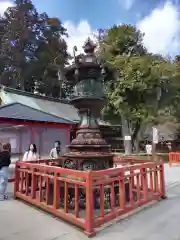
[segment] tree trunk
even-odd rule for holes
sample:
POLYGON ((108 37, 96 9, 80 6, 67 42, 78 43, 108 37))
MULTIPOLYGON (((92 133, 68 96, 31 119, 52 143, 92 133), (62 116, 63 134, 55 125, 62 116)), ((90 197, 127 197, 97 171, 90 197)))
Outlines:
POLYGON ((132 144, 134 149, 136 153, 139 153, 140 149, 139 146, 140 148, 139 143, 139 134, 141 127, 141 122, 139 121, 137 121, 134 127, 134 131, 132 137, 132 144))
POLYGON ((128 122, 122 115, 121 119, 122 127, 122 131, 124 143, 125 154, 128 155, 132 154, 132 142, 130 138, 130 140, 126 140, 125 137, 126 136, 131 136, 131 134, 128 122))
POLYGON ((134 143, 133 144, 135 153, 137 153, 137 155, 140 151, 140 149, 139 142, 140 144, 138 136, 134 141, 134 143))

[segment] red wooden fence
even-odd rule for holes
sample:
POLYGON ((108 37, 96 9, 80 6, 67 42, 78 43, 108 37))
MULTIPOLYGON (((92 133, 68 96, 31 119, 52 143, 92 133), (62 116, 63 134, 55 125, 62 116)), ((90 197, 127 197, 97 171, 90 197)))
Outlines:
POLYGON ((169 160, 169 164, 171 167, 173 163, 178 164, 180 163, 180 152, 169 152, 168 156, 169 160))
MULTIPOLYGON (((51 160, 53 159, 42 159, 34 161, 34 163, 43 164, 48 164, 53 161, 51 160)), ((15 182, 15 177, 14 175, 12 179, 12 177, 8 179, 8 182, 12 183, 15 182)), ((30 164, 32 162, 30 161, 29 161, 30 164)), ((26 162, 28 163, 28 161, 26 162)))
POLYGON ((137 161, 132 161, 134 165, 128 164, 128 160, 126 160, 126 166, 119 168, 97 171, 86 171, 88 172, 67 169, 45 165, 49 161, 47 160, 40 164, 34 163, 17 162, 15 171, 16 177, 14 188, 14 197, 22 199, 51 213, 65 220, 82 228, 87 235, 91 236, 95 235, 96 229, 106 222, 116 218, 136 208, 153 200, 158 200, 161 198, 165 197, 164 166, 162 162, 146 162, 135 164, 137 161))
MULTIPOLYGON (((138 162, 139 163, 151 162, 153 161, 144 160, 140 159, 136 160, 132 158, 127 158, 116 156, 118 157, 114 157, 113 159, 114 163, 114 167, 116 167, 114 168, 124 166, 128 164, 133 164, 138 162)), ((53 161, 51 160, 53 159, 40 159, 42 160, 38 160, 33 163, 37 163, 44 164, 42 163, 48 164, 53 161)), ((8 182, 15 182, 15 177, 11 178, 10 179, 9 177, 8 182)), ((56 160, 59 161, 57 160, 61 160, 63 161, 63 157, 60 158, 56 160)))
POLYGON ((133 165, 139 163, 145 163, 149 162, 150 163, 155 162, 151 160, 137 159, 135 159, 131 157, 126 157, 116 156, 113 158, 114 166, 115 168, 117 164, 122 165, 124 166, 128 164, 129 165, 133 165))

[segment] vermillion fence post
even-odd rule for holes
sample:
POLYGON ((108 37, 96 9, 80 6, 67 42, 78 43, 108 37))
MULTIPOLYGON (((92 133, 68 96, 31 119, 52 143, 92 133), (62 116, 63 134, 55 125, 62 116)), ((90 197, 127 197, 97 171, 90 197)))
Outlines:
POLYGON ((166 194, 165 183, 165 178, 164 169, 164 165, 162 161, 161 160, 160 169, 160 186, 161 198, 163 199, 167 198, 166 194))
POLYGON ((158 169, 157 164, 154 169, 154 189, 155 193, 159 192, 159 188, 158 179, 158 169))
POLYGON ((93 217, 94 213, 93 205, 94 207, 93 200, 93 185, 92 180, 93 182, 92 175, 92 171, 88 171, 87 173, 86 182, 86 218, 85 222, 86 221, 85 225, 86 225, 85 233, 89 236, 91 236, 91 237, 95 235, 94 226, 94 221, 93 217))
POLYGON ((171 162, 172 158, 171 160, 172 156, 171 152, 168 153, 169 166, 171 167, 172 165, 172 160, 171 162))
POLYGON ((31 168, 31 175, 32 173, 31 178, 31 182, 32 180, 31 185, 31 197, 33 200, 36 196, 36 186, 37 188, 36 181, 35 168, 31 168))
POLYGON ((125 181, 124 181, 125 179, 124 168, 121 168, 121 170, 119 178, 119 197, 120 209, 124 210, 125 208, 125 201, 126 197, 125 186, 125 181))
POLYGON ((20 175, 18 171, 18 167, 16 162, 15 167, 15 176, 14 189, 14 199, 16 199, 16 194, 18 190, 19 192, 19 175, 20 175))
POLYGON ((143 197, 145 201, 148 199, 148 190, 147 181, 147 177, 146 168, 142 168, 142 179, 143 183, 142 181, 143 193, 143 197))
POLYGON ((54 192, 53 201, 53 205, 54 209, 57 209, 59 207, 60 197, 60 183, 57 178, 57 172, 55 172, 54 179, 54 192))

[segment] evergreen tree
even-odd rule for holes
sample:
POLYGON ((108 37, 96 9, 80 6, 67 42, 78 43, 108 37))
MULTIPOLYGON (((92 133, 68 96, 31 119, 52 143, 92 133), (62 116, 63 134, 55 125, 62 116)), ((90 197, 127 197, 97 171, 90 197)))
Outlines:
POLYGON ((62 85, 58 79, 58 72, 62 77, 64 66, 67 62, 68 59, 67 46, 63 36, 67 36, 66 29, 63 27, 61 22, 56 18, 49 18, 46 13, 38 14, 35 8, 30 0, 16 0, 14 6, 7 9, 4 15, 3 21, 0 21, 1 24, 0 29, 0 72, 1 84, 14 88, 18 88, 30 92, 38 92, 47 96, 57 97, 55 98, 65 97, 62 85))
MULTIPOLYGON (((5 33, 5 27, 7 23, 7 21, 5 21, 5 19, 1 17, 0 20, 0 48, 1 50, 2 39, 5 33)), ((5 66, 5 64, 2 57, 1 56, 0 54, 0 76, 3 71, 5 66)))
POLYGON ((44 28, 42 32, 43 33, 39 39, 39 46, 36 52, 36 57, 38 61, 36 65, 37 71, 36 70, 37 75, 36 76, 39 80, 38 90, 41 94, 45 94, 47 96, 51 96, 57 98, 62 97, 62 88, 61 83, 62 82, 58 81, 59 76, 59 72, 62 80, 63 72, 64 67, 67 62, 68 58, 67 47, 66 43, 63 37, 67 35, 66 30, 62 25, 62 23, 57 19, 49 19, 47 15, 43 14, 41 17, 45 23, 44 28))
POLYGON ((29 70, 29 67, 32 62, 36 60, 34 56, 34 53, 37 47, 36 40, 37 33, 39 32, 39 17, 37 12, 31 1, 27 0, 16 0, 14 6, 7 9, 4 15, 7 22, 5 29, 5 33, 2 38, 1 49, 1 58, 5 65, 4 69, 1 75, 1 84, 8 86, 25 90, 33 91, 34 82, 33 81, 33 77, 29 70))

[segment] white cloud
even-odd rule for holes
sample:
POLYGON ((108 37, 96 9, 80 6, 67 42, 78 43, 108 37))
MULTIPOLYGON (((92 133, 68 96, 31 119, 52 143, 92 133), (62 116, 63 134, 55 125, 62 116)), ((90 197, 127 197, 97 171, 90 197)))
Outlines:
MULTIPOLYGON (((63 25, 68 31, 68 33, 69 37, 67 38, 66 39, 68 45, 68 49, 71 54, 74 46, 77 46, 78 50, 78 53, 83 52, 82 46, 84 45, 85 40, 89 37, 91 37, 92 41, 94 38, 94 34, 97 32, 91 28, 90 24, 85 20, 81 20, 77 25, 70 21, 65 21, 63 25)), ((8 1, 2 1, 0 0, 0 15, 4 15, 3 14, 7 8, 12 6, 13 4, 8 1)))
POLYGON ((124 9, 129 10, 131 9, 134 2, 134 0, 118 0, 119 3, 124 9))
POLYGON ((94 39, 94 35, 96 31, 91 28, 90 24, 85 20, 83 20, 78 23, 80 24, 75 25, 73 22, 69 21, 65 21, 64 23, 64 27, 67 29, 69 37, 66 40, 68 45, 68 49, 70 53, 72 53, 73 47, 76 46, 77 46, 78 50, 78 53, 83 52, 82 46, 84 45, 85 40, 89 37, 91 37, 92 41, 94 39))
POLYGON ((151 13, 151 14, 147 16, 143 19, 137 23, 137 27, 143 32, 145 33, 144 42, 144 43, 148 50, 154 53, 157 53, 165 55, 169 55, 173 56, 180 52, 180 22, 178 14, 178 9, 176 9, 176 6, 169 2, 166 2, 163 7, 154 9, 151 13))
POLYGON ((11 2, 7 1, 0 1, 0 15, 3 15, 7 8, 12 6, 13 4, 11 2))

